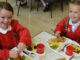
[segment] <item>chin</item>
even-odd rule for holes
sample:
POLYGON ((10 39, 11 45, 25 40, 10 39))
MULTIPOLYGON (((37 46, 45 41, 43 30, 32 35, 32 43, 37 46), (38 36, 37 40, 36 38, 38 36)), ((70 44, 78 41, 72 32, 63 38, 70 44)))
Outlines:
POLYGON ((3 27, 3 29, 7 29, 9 27, 3 27))
POLYGON ((72 23, 77 23, 77 21, 72 21, 72 23))

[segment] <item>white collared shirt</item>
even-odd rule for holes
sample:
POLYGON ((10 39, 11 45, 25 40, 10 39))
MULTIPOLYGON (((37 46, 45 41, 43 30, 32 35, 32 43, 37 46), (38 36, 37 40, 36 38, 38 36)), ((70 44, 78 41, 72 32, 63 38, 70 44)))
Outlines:
POLYGON ((12 27, 10 25, 8 28, 4 30, 5 29, 0 28, 0 33, 5 34, 9 31, 11 31, 12 27))
POLYGON ((76 32, 75 31, 80 24, 80 21, 77 23, 76 24, 72 23, 72 20, 70 18, 69 23, 72 27, 72 32, 76 32))

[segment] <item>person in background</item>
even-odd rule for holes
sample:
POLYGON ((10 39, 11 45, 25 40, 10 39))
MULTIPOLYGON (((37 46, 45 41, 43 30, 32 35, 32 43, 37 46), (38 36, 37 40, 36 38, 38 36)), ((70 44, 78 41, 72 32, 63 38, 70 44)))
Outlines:
POLYGON ((44 11, 49 11, 50 9, 50 1, 48 0, 41 0, 41 4, 42 3, 44 8, 43 11, 46 12, 44 11))
POLYGON ((20 24, 19 24, 17 20, 12 18, 14 13, 13 10, 12 6, 8 3, 6 2, 0 2, 0 60, 7 60, 9 58, 17 58, 19 53, 23 51, 26 47, 27 46, 31 44, 32 43, 30 34, 28 29, 24 27, 20 24), (13 48, 16 47, 19 49, 16 51, 11 48, 13 48))
POLYGON ((35 1, 41 2, 44 8, 43 10, 44 12, 49 11, 51 7, 50 8, 51 4, 50 5, 51 1, 50 3, 51 0, 37 0, 35 1))
POLYGON ((70 2, 69 5, 69 11, 68 16, 62 19, 57 25, 55 31, 54 29, 54 33, 57 37, 64 36, 65 36, 75 41, 80 44, 80 0, 74 0, 70 2))
POLYGON ((21 4, 19 5, 23 6, 27 5, 27 0, 21 0, 21 4))

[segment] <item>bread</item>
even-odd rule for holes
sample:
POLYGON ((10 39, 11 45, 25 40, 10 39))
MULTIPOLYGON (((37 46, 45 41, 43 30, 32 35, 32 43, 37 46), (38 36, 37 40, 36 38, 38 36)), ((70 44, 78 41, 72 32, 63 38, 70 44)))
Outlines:
POLYGON ((58 37, 60 38, 54 38, 50 39, 47 41, 49 44, 54 42, 58 42, 59 44, 59 42, 64 43, 66 41, 65 38, 58 37))
POLYGON ((59 58, 56 60, 66 60, 66 58, 59 58))
POLYGON ((19 57, 15 58, 10 58, 10 60, 23 60, 19 58, 21 57, 19 57))

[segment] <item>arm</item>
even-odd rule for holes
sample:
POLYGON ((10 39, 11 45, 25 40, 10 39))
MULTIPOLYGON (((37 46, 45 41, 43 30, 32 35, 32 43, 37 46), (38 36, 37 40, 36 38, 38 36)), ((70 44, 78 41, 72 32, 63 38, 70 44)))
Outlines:
POLYGON ((20 24, 17 29, 18 33, 19 31, 20 42, 22 42, 26 45, 30 45, 32 41, 31 42, 31 37, 29 32, 27 28, 23 28, 20 24))
POLYGON ((22 42, 26 45, 30 45, 32 43, 30 34, 28 29, 19 24, 18 21, 14 20, 13 19, 12 24, 16 30, 17 33, 18 31, 19 37, 19 42, 22 42))
POLYGON ((67 17, 66 17, 60 21, 57 25, 55 31, 54 29, 54 33, 60 32, 59 33, 60 35, 64 35, 63 34, 65 30, 67 17))
POLYGON ((9 58, 17 58, 18 56, 18 52, 14 50, 10 49, 12 50, 4 49, 0 49, 0 60, 7 60, 9 58))
POLYGON ((9 58, 9 50, 5 49, 0 49, 0 60, 5 60, 9 58))
POLYGON ((28 29, 19 24, 16 20, 13 20, 13 26, 16 28, 14 28, 18 34, 19 36, 19 42, 17 48, 18 46, 18 51, 19 53, 23 51, 26 47, 27 46, 31 44, 32 43, 30 34, 28 29))

